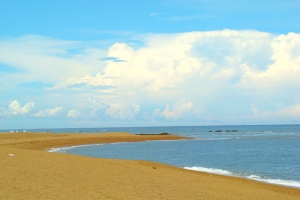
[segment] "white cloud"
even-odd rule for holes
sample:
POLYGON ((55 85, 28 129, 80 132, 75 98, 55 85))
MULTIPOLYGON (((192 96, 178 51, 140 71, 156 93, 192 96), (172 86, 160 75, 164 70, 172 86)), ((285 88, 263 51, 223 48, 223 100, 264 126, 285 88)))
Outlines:
POLYGON ((179 100, 172 105, 173 106, 168 105, 167 104, 165 110, 160 114, 166 118, 181 118, 184 112, 188 111, 189 110, 193 107, 193 104, 184 100, 179 100))
POLYGON ((110 47, 108 53, 108 57, 115 57, 120 59, 124 61, 129 61, 133 59, 135 53, 134 49, 129 46, 125 43, 116 43, 110 47))
POLYGON ((258 120, 258 119, 263 122, 268 122, 273 121, 273 123, 299 123, 300 115, 300 104, 296 105, 290 105, 286 107, 281 108, 276 110, 270 110, 262 109, 255 107, 252 108, 252 111, 253 115, 249 117, 251 119, 258 120))
POLYGON ((12 115, 22 115, 30 113, 31 110, 35 107, 35 103, 33 102, 29 102, 27 103, 22 107, 18 101, 16 100, 12 101, 9 105, 9 110, 12 115))
POLYGON ((273 54, 269 57, 271 57, 274 63, 269 64, 265 70, 257 70, 250 67, 252 66, 246 65, 242 66, 243 70, 243 76, 241 82, 243 86, 254 88, 259 91, 264 90, 274 90, 272 92, 286 91, 285 89, 299 85, 300 85, 300 78, 299 80, 300 72, 300 34, 292 33, 287 34, 289 35, 281 35, 275 38, 270 44, 272 48, 273 54))
POLYGON ((110 106, 106 109, 106 114, 115 119, 130 119, 134 117, 135 115, 139 113, 141 109, 139 104, 135 103, 134 103, 130 105, 129 105, 118 103, 112 103, 108 105, 110 106))
POLYGON ((0 63, 13 66, 18 69, 24 75, 16 74, 7 78, 14 78, 14 83, 34 81, 39 81, 54 84, 60 82, 64 82, 65 78, 73 77, 71 78, 80 77, 84 74, 91 73, 96 73, 97 71, 95 66, 98 66, 105 62, 99 59, 105 55, 105 51, 98 48, 90 47, 92 45, 88 45, 81 42, 60 40, 44 37, 32 35, 28 35, 19 38, 1 41, 0 58, 0 63))
POLYGON ((68 110, 67 117, 72 118, 76 118, 80 116, 81 112, 75 109, 70 109, 72 110, 68 110))
POLYGON ((91 76, 92 75, 87 75, 80 79, 76 79, 70 83, 70 85, 77 84, 85 84, 89 86, 114 86, 114 80, 112 78, 104 76, 99 73, 97 73, 95 77, 91 76))
POLYGON ((47 109, 41 110, 38 112, 34 114, 34 116, 39 117, 52 117, 58 114, 62 109, 62 107, 57 106, 53 108, 49 108, 47 109))
MULTIPOLYGON (((67 116, 71 117, 85 116, 110 120, 143 120, 145 116, 154 118, 158 116, 170 119, 174 118, 187 119, 191 113, 207 122, 215 120, 220 121, 224 120, 229 123, 234 123, 239 120, 259 122, 261 113, 292 113, 293 105, 300 105, 299 87, 300 83, 300 34, 294 33, 279 35, 256 31, 245 31, 221 30, 219 31, 195 32, 172 34, 151 34, 139 36, 141 46, 128 43, 116 43, 107 48, 103 48, 89 42, 83 42, 65 41, 47 38, 27 36, 17 39, 2 42, 6 50, 0 50, 0 62, 21 69, 19 73, 7 73, 0 81, 4 84, 11 83, 11 92, 14 84, 32 81, 46 81, 55 86, 36 99, 45 98, 59 101, 61 106, 72 104, 67 116), (253 108, 257 109, 258 112, 253 112, 253 108), (92 95, 94 100, 88 100, 92 95), (152 115, 148 113, 157 113, 152 115)), ((275 114, 277 122, 288 114, 275 114)), ((297 115, 290 114, 289 119, 296 119, 297 115)), ((6 87, 2 87, 1 91, 9 92, 6 87)), ((275 122, 275 117, 267 116, 275 122)), ((45 108, 40 115, 47 113, 45 108)))
POLYGON ((278 115, 281 116, 287 117, 295 119, 300 119, 300 104, 298 105, 293 105, 283 108, 278 111, 278 115))
POLYGON ((127 62, 111 62, 107 64, 102 75, 98 74, 95 77, 87 76, 83 82, 89 83, 95 86, 107 85, 102 78, 109 77, 109 84, 117 87, 123 90, 134 89, 142 89, 151 92, 156 92, 177 87, 194 79, 199 83, 210 81, 221 84, 225 81, 236 81, 242 78, 244 68, 241 66, 250 66, 251 69, 258 70, 265 69, 271 61, 271 52, 270 43, 273 37, 270 34, 252 31, 239 31, 223 30, 225 31, 205 32, 197 32, 168 35, 153 35, 145 39, 146 46, 135 50, 126 44, 122 43, 116 43, 108 50, 108 56, 119 58, 127 62))

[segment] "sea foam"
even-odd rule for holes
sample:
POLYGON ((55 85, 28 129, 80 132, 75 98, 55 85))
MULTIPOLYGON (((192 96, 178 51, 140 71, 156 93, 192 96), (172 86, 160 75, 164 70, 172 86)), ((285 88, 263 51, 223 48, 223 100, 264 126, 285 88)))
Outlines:
POLYGON ((86 145, 69 146, 55 148, 52 148, 46 151, 49 152, 54 152, 65 153, 69 150, 75 148, 84 147, 95 146, 104 145, 102 144, 88 144, 86 145))
POLYGON ((198 171, 205 172, 213 174, 226 175, 230 175, 232 176, 233 174, 234 173, 226 170, 211 168, 198 167, 194 166, 195 167, 185 167, 183 168, 189 170, 198 171))
POLYGON ((256 175, 242 176, 244 175, 239 174, 226 170, 212 168, 208 168, 202 167, 192 166, 194 167, 184 167, 184 169, 196 171, 206 172, 208 173, 221 175, 232 176, 234 176, 249 179, 261 182, 263 182, 271 184, 284 186, 296 188, 300 188, 300 182, 298 181, 291 180, 273 179, 264 178, 260 176, 256 175))
POLYGON ((247 178, 258 181, 272 184, 286 186, 291 187, 300 188, 300 182, 292 180, 273 179, 269 179, 263 178, 259 176, 253 175, 249 175, 251 176, 247 176, 247 178))

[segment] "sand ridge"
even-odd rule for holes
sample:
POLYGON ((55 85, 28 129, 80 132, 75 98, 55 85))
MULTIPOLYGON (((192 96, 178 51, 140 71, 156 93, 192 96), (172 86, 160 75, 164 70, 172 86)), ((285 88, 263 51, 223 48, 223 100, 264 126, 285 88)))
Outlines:
POLYGON ((145 161, 134 161, 86 157, 74 155, 46 152, 45 150, 55 147, 114 142, 132 142, 152 140, 184 139, 180 136, 166 135, 141 136, 125 133, 87 134, 61 134, 39 133, 9 133, 0 135, 0 199, 122 199, 234 199, 254 199, 258 200, 265 199, 291 200, 300 198, 300 190, 261 183, 243 179, 190 171, 158 163, 145 161))

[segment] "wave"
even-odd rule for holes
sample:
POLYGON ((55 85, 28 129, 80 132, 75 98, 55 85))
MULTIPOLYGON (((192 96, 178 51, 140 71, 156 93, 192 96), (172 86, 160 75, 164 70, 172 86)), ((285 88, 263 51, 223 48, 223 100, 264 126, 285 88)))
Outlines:
POLYGON ((206 138, 204 139, 199 139, 202 140, 228 140, 232 138, 206 138))
POLYGON ((49 152, 67 152, 65 151, 73 148, 76 146, 71 146, 69 147, 64 147, 56 148, 52 148, 48 150, 45 151, 49 152))
POLYGON ((264 133, 273 133, 275 131, 264 131, 264 133))
POLYGON ((258 181, 263 182, 264 182, 272 184, 286 186, 291 187, 300 188, 300 182, 298 181, 290 180, 274 179, 269 179, 263 178, 259 176, 255 175, 251 175, 246 177, 249 179, 258 181))
POLYGON ((54 152, 65 153, 69 150, 74 148, 85 147, 95 146, 104 145, 102 144, 89 144, 85 145, 81 145, 73 146, 68 146, 56 148, 52 148, 46 151, 49 152, 54 152))
POLYGON ((198 167, 194 166, 195 167, 184 167, 184 169, 196 171, 206 172, 209 173, 223 175, 234 175, 233 172, 228 171, 226 170, 211 168, 198 167))
POLYGON ((226 170, 221 169, 209 168, 193 166, 194 167, 182 167, 185 169, 189 170, 205 172, 209 173, 214 174, 229 176, 234 176, 249 179, 261 182, 263 182, 271 184, 285 186, 287 187, 300 188, 300 181, 290 180, 274 179, 264 178, 260 176, 256 175, 244 175, 236 173, 226 170))

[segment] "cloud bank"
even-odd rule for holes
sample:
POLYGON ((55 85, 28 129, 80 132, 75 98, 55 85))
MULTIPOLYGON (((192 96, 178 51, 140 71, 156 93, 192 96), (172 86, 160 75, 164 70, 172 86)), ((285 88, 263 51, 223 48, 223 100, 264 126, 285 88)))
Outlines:
MULTIPOLYGON (((36 91, 35 95, 27 97, 29 103, 22 106, 16 102, 9 104, 10 115, 30 114, 30 110, 34 108, 33 100, 41 109, 34 114, 39 117, 54 116, 62 111, 62 107, 69 111, 64 115, 69 119, 83 120, 86 125, 103 125, 107 122, 126 123, 131 126, 140 123, 144 125, 162 124, 171 125, 180 121, 183 125, 232 124, 293 123, 299 122, 300 92, 298 88, 300 83, 300 34, 296 33, 277 35, 256 31, 250 31, 220 30, 222 31, 193 32, 170 34, 152 34, 139 36, 139 45, 128 42, 115 43, 107 47, 98 46, 98 42, 66 41, 38 36, 29 36, 1 41, 0 63, 14 70, 4 70, 0 71, 2 77, 0 91, 11 99, 9 90, 14 89, 36 91), (19 86, 29 82, 41 83, 31 88, 19 86)), ((2 99, 0 112, 4 112, 6 104, 2 99)))

